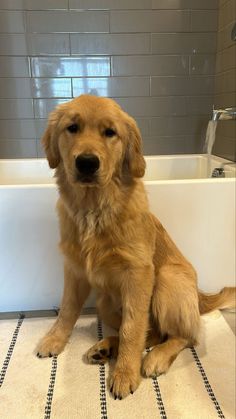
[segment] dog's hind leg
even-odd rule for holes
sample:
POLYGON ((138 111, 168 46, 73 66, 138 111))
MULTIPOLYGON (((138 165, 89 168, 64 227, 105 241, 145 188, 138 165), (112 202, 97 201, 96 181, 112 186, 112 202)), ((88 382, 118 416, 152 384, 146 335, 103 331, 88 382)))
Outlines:
POLYGON ((143 375, 147 377, 155 377, 167 371, 172 363, 176 358, 180 351, 181 351, 188 346, 188 340, 178 337, 169 337, 167 341, 161 344, 155 346, 145 357, 143 361, 142 368, 143 375))
POLYGON ((198 298, 195 274, 191 267, 178 265, 169 265, 160 269, 154 291, 152 301, 152 314, 162 335, 167 337, 166 341, 153 347, 151 351, 146 355, 143 361, 142 368, 143 375, 147 377, 159 375, 166 372, 179 353, 185 348, 193 345, 197 343, 200 321, 200 317, 198 303, 198 298))

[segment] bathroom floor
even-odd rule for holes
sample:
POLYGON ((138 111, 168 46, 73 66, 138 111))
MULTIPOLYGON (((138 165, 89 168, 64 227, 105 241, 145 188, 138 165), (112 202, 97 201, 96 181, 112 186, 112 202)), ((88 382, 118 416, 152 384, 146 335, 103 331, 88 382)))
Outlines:
POLYGON ((98 418, 121 419, 125 418, 150 419, 154 418, 193 419, 205 418, 209 419, 217 417, 231 419, 235 418, 235 337, 231 327, 235 326, 235 314, 229 313, 222 315, 218 310, 208 315, 202 317, 202 327, 200 343, 197 347, 184 350, 175 361, 167 374, 154 379, 143 379, 137 391, 122 401, 112 399, 105 383, 114 363, 104 366, 88 365, 83 357, 85 353, 100 337, 115 333, 99 321, 95 315, 83 315, 78 321, 66 349, 58 358, 39 359, 32 353, 38 341, 53 323, 56 318, 29 318, 0 320, 0 381, 1 417, 5 419, 66 419, 94 419, 98 418))

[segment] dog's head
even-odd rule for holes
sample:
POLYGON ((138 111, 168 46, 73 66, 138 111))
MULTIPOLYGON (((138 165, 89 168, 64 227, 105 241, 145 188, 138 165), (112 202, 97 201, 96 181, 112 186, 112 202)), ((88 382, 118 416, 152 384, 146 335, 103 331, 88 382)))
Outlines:
POLYGON ((145 171, 145 162, 142 153, 142 145, 140 132, 134 120, 128 114, 124 112, 116 102, 111 99, 87 95, 83 95, 79 97, 59 106, 50 114, 47 128, 42 139, 43 144, 50 167, 53 168, 63 165, 69 182, 74 184, 77 183, 84 186, 102 186, 108 183, 113 177, 117 176, 142 177, 145 171))

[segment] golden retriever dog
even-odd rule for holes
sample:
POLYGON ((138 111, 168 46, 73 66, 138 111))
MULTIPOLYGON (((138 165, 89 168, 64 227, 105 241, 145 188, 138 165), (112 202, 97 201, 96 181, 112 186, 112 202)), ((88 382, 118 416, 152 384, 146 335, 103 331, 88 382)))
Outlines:
POLYGON ((142 178, 145 172, 145 161, 142 154, 141 136, 135 121, 114 101, 108 98, 84 95, 57 107, 50 115, 48 125, 42 141, 50 167, 54 169, 60 196, 57 207, 60 223, 60 248, 64 256, 64 293, 58 318, 52 328, 39 343, 36 351, 39 358, 59 354, 65 346, 81 311, 82 307, 92 288, 97 289, 97 310, 102 321, 118 331, 118 336, 111 336, 100 341, 87 351, 87 358, 90 363, 104 363, 111 357, 118 358, 108 384, 114 398, 122 399, 137 389, 141 376, 152 377, 166 372, 180 351, 197 343, 200 323, 200 315, 216 308, 230 308, 235 306, 235 288, 224 288, 219 294, 208 296, 198 291, 196 272, 175 245, 161 224, 150 212, 142 178), (142 359, 143 349, 148 346, 153 348, 142 359))

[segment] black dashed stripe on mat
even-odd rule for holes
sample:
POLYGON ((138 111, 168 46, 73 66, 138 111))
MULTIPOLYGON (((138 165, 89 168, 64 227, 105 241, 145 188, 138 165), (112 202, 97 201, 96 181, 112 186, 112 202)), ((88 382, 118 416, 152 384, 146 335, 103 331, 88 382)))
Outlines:
POLYGON ((208 379, 204 369, 201 363, 197 353, 194 347, 191 347, 190 349, 192 353, 194 359, 196 363, 198 369, 202 377, 206 390, 214 405, 217 412, 218 417, 222 419, 225 419, 225 417, 217 400, 208 379))
MULTIPOLYGON (((152 378, 153 386, 156 394, 156 398, 159 411, 161 419, 167 419, 167 416, 165 410, 164 404, 162 398, 160 389, 157 378, 152 378)), ((150 349, 148 348, 147 347, 146 352, 150 352, 150 349)))
MULTIPOLYGON (((100 383, 100 399, 101 415, 101 419, 108 419, 107 412, 106 392, 105 370, 105 365, 99 365, 100 383)), ((97 327, 98 339, 101 340, 103 339, 103 333, 101 320, 98 317, 97 327)))
POLYGON ((44 419, 50 419, 51 413, 52 404, 54 389, 56 377, 57 367, 57 356, 53 356, 52 361, 51 372, 50 379, 47 396, 47 399, 45 407, 45 414, 44 419))
POLYGON ((3 363, 3 366, 0 373, 0 387, 2 386, 7 370, 12 354, 16 343, 20 328, 24 320, 25 316, 22 314, 21 314, 17 323, 17 325, 14 332, 6 357, 3 363))

